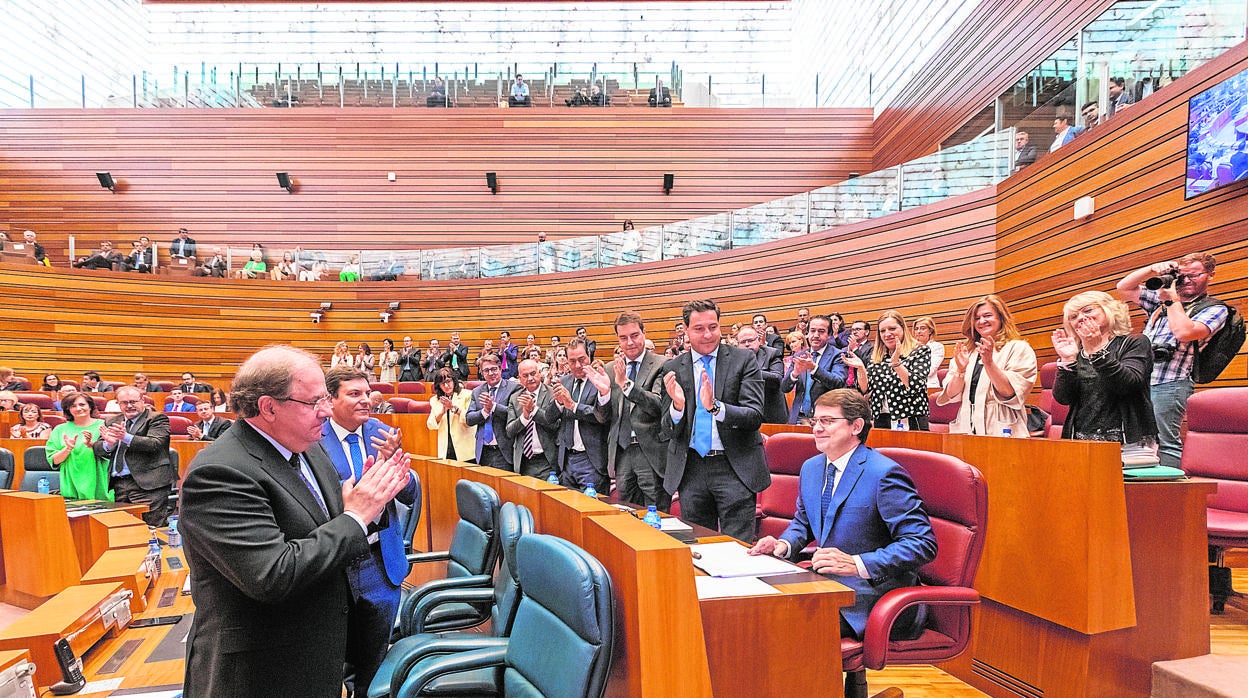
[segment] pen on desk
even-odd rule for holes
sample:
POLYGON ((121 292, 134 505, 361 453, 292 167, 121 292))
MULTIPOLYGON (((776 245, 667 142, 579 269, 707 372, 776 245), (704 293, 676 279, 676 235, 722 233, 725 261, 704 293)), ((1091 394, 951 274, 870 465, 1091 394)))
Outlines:
POLYGON ((693 559, 702 559, 702 555, 699 552, 695 551, 691 551, 691 556, 692 554, 693 559))

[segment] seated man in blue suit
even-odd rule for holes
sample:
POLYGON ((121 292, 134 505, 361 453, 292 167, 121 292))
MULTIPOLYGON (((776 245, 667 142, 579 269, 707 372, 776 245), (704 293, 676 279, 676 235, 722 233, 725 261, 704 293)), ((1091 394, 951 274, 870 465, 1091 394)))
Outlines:
MULTIPOLYGON (((369 554, 349 566, 347 573, 355 600, 351 608, 348 621, 347 663, 354 669, 354 680, 347 676, 348 686, 368 687, 387 650, 390 634, 400 606, 400 586, 408 571, 397 507, 392 499, 379 518, 368 525, 369 554)), ((323 423, 321 443, 336 468, 340 481, 359 480, 364 470, 374 459, 380 463, 400 448, 401 433, 371 416, 369 376, 360 369, 348 366, 337 366, 325 374, 326 389, 331 401, 331 418, 323 423)), ((395 498, 409 506, 413 504, 417 485, 414 474, 395 498)))
MULTIPOLYGON (((900 465, 864 445, 872 421, 868 400, 854 389, 838 389, 823 394, 816 401, 812 422, 816 446, 822 453, 803 463, 800 476, 800 489, 795 517, 779 539, 764 536, 749 552, 793 559, 812 540, 818 545, 811 562, 813 571, 835 578, 855 592, 855 605, 841 609, 841 636, 862 638, 870 609, 881 596, 895 588, 917 584, 917 570, 936 556, 937 544, 930 521, 908 473, 900 465)), ((894 627, 894 638, 913 638, 921 632, 926 609, 916 606, 902 613, 894 627)))

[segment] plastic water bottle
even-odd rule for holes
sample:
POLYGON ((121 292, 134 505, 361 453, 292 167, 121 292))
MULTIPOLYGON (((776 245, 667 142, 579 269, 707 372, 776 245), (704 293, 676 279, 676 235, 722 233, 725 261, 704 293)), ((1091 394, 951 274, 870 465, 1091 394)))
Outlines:
POLYGON ((898 431, 909 431, 908 419, 901 419, 894 425, 893 430, 898 431))
POLYGON ((154 535, 149 539, 148 557, 153 560, 153 579, 159 578, 161 574, 163 564, 160 545, 158 538, 154 535))
POLYGON ((1002 432, 1002 436, 1006 438, 1011 438, 1012 436, 1012 429, 1008 428, 1004 428, 1002 432))
POLYGON ((50 480, 46 477, 40 477, 37 483, 37 492, 40 494, 50 494, 50 480))
POLYGON ((598 494, 594 485, 589 484, 584 491, 585 495, 592 498, 597 498, 598 494))
POLYGON ((178 516, 169 516, 168 544, 172 548, 182 547, 181 546, 180 534, 178 530, 178 516))
POLYGON ((661 519, 658 513, 655 505, 649 505, 643 519, 645 523, 656 529, 661 530, 661 519))
POLYGON ((547 480, 548 483, 556 485, 560 484, 558 476, 553 470, 548 477, 547 480))

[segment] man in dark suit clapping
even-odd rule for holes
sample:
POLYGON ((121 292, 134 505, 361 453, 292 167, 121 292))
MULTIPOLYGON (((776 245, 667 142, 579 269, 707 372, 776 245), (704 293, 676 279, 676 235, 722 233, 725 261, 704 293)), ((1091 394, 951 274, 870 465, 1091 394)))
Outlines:
POLYGON ((785 395, 781 390, 781 382, 784 371, 782 358, 778 349, 762 345, 759 331, 753 326, 741 328, 737 334, 738 346, 753 353, 757 359, 759 370, 764 382, 764 423, 785 424, 788 420, 788 413, 785 395))
POLYGON ((670 510, 671 498, 663 487, 666 458, 666 445, 661 440, 661 391, 663 358, 646 348, 645 324, 639 314, 625 311, 616 318, 615 327, 621 353, 612 363, 610 373, 614 380, 611 403, 612 409, 608 442, 608 470, 614 472, 620 500, 639 505, 654 505, 662 511, 670 510))
POLYGON ((187 428, 187 434, 193 440, 214 441, 232 425, 233 421, 222 417, 216 417, 211 400, 202 400, 195 406, 196 412, 201 420, 187 428))
POLYGON ((167 524, 169 509, 169 497, 175 475, 169 456, 170 432, 168 417, 146 406, 141 391, 133 386, 124 386, 116 391, 116 398, 122 414, 108 419, 101 431, 101 439, 93 445, 96 457, 108 463, 110 488, 114 490, 116 501, 147 505, 150 509, 141 516, 150 527, 161 527, 167 524))
POLYGON ((584 490, 591 483, 598 492, 608 493, 609 482, 607 461, 611 382, 601 365, 592 366, 584 342, 575 337, 566 345, 570 371, 552 385, 553 399, 546 409, 548 421, 560 423, 558 467, 561 481, 567 487, 584 490))

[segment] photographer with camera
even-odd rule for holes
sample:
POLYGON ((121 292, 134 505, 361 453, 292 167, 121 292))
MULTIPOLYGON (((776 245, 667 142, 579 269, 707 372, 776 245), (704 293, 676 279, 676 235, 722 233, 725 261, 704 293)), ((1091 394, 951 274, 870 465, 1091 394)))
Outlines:
POLYGON ((1215 257, 1206 253, 1192 253, 1174 262, 1162 262, 1133 271, 1115 286, 1126 301, 1135 301, 1149 316, 1143 333, 1151 341, 1153 352, 1153 368, 1150 381, 1152 401, 1158 429, 1160 465, 1178 468, 1182 451, 1181 427, 1186 411, 1186 404, 1194 389, 1197 355, 1226 323, 1229 312, 1227 305, 1208 297, 1207 288, 1216 267, 1215 257))

